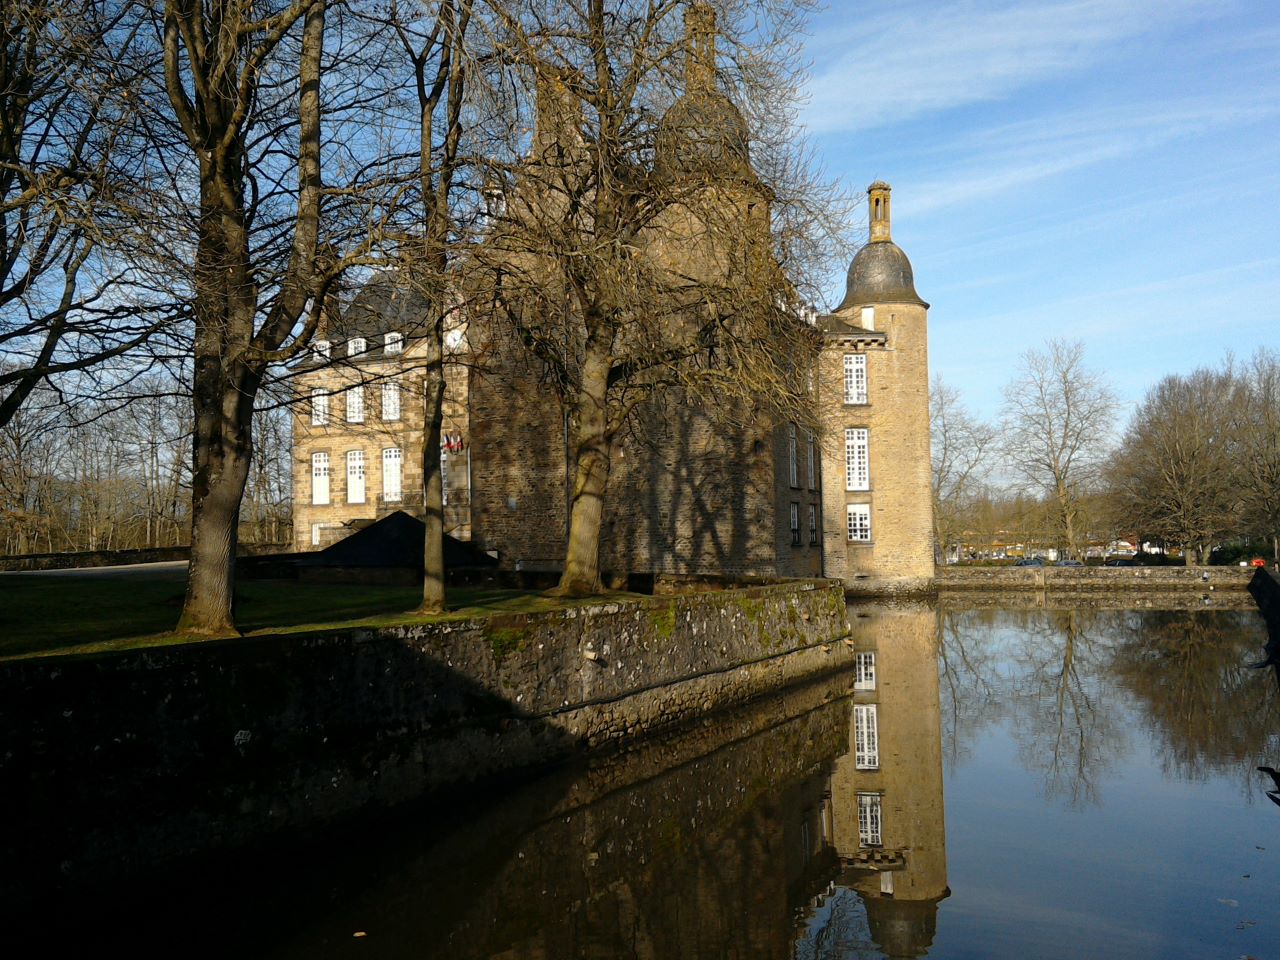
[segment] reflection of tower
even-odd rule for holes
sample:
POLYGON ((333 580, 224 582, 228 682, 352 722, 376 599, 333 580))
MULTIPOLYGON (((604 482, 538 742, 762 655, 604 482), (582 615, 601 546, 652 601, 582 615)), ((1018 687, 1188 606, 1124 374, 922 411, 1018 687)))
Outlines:
POLYGON ((938 901, 948 895, 947 887, 937 651, 938 621, 934 608, 919 606, 859 610, 869 615, 852 617, 858 657, 850 753, 838 760, 831 779, 833 840, 845 869, 840 882, 856 891, 865 903, 871 936, 889 957, 921 957, 933 941, 938 901))

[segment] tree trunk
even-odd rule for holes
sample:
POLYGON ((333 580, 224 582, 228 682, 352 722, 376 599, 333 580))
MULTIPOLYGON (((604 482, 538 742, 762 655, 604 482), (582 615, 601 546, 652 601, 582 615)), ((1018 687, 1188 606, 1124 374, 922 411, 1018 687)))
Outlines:
POLYGON ((199 500, 193 498, 193 518, 191 542, 191 560, 184 606, 177 628, 178 632, 209 636, 228 636, 237 634, 233 611, 236 548, 241 497, 249 471, 249 456, 244 453, 226 457, 219 473, 199 500))
POLYGON ((425 527, 423 564, 424 568, 422 602, 417 612, 429 614, 442 613, 446 609, 445 573, 443 559, 443 491, 441 469, 441 433, 445 387, 443 372, 443 356, 424 379, 425 427, 422 450, 424 489, 423 523, 425 527))
POLYGON ((559 584, 549 595, 569 597, 589 596, 602 592, 599 564, 599 553, 604 504, 610 470, 607 401, 609 362, 607 352, 598 348, 589 351, 584 362, 572 433, 572 451, 575 468, 575 478, 571 501, 565 567, 559 584))

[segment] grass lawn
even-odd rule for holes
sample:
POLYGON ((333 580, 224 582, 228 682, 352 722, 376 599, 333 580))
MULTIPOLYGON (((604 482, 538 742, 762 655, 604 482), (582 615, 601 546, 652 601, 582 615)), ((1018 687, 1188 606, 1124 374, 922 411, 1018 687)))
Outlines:
MULTIPOLYGON (((172 633, 181 608, 186 583, 171 573, 154 575, 142 570, 127 577, 103 577, 65 573, 54 576, 15 574, 0 576, 0 658, 55 653, 74 653, 185 642, 188 638, 172 633)), ((244 581, 237 583, 237 616, 239 628, 246 634, 308 631, 333 626, 380 626, 423 621, 410 613, 420 600, 419 587, 300 583, 292 581, 244 581)), ((532 612, 563 607, 566 603, 526 591, 455 587, 449 591, 450 619, 492 613, 532 612)))

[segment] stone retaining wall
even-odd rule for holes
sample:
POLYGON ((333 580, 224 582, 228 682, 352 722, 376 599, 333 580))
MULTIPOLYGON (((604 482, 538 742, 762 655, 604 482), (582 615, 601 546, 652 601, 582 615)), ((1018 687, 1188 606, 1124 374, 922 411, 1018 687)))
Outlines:
POLYGON ((1254 573, 1250 568, 1220 566, 1108 567, 1017 567, 947 566, 937 568, 936 584, 939 590, 975 589, 986 590, 1007 589, 1081 591, 1095 589, 1111 590, 1204 589, 1209 585, 1219 589, 1245 589, 1254 573))
MULTIPOLYGON (((121 550, 81 551, 0 556, 0 571, 31 571, 85 568, 164 562, 187 561, 190 557, 190 546, 176 546, 121 550)), ((237 555, 241 557, 254 557, 278 553, 288 545, 238 543, 237 555)))
POLYGON ((369 807, 410 800, 445 785, 495 776, 521 767, 603 747, 764 694, 788 683, 848 666, 852 658, 842 590, 837 582, 799 581, 747 589, 593 604, 557 612, 383 628, 268 637, 0 663, 0 811, 11 828, 0 843, 0 894, 11 901, 141 873, 165 861, 349 817, 369 807))

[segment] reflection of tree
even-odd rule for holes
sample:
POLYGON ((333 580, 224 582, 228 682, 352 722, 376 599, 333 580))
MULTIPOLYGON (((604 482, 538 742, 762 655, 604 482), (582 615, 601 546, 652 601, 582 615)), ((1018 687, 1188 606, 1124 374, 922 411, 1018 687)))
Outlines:
POLYGON ((1046 797, 1066 795, 1072 803, 1097 802, 1099 777, 1125 746, 1123 727, 1104 692, 1107 644, 1102 638, 1111 632, 1105 629, 1116 615, 1093 611, 1048 611, 1038 615, 1024 614, 1019 640, 1011 655, 1020 669, 1012 682, 1014 736, 1019 740, 1019 754, 1027 768, 1043 770, 1046 797))
POLYGON ((1280 701, 1274 676, 1269 670, 1253 670, 1248 664, 1257 661, 1264 638, 1256 615, 1243 612, 1191 611, 1187 612, 1152 612, 1126 617, 1114 655, 1113 670, 1118 679, 1141 706, 1160 749, 1163 768, 1188 778, 1201 778, 1211 773, 1246 771, 1253 781, 1255 765, 1267 762, 1270 739, 1280 727, 1280 701))
POLYGON ((993 646, 983 640, 989 635, 997 611, 957 611, 939 610, 939 661, 943 751, 947 761, 953 768, 970 754, 968 745, 981 729, 1000 715, 1000 698, 998 688, 998 665, 993 646))

